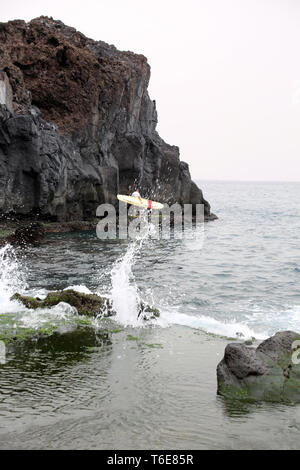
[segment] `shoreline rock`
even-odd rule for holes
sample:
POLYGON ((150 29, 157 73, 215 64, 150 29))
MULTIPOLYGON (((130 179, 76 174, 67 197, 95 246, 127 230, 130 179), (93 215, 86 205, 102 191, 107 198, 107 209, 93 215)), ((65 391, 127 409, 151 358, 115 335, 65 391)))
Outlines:
POLYGON ((16 300, 22 303, 25 307, 30 309, 47 308, 54 306, 62 302, 64 302, 76 308, 79 315, 83 315, 93 317, 100 315, 107 316, 113 316, 112 304, 108 299, 95 294, 86 294, 75 291, 72 289, 67 290, 50 292, 43 300, 34 297, 26 296, 16 293, 11 298, 11 300, 16 300))
MULTIPOLYGON (((95 318, 99 316, 102 317, 110 317, 115 315, 111 301, 107 297, 103 297, 97 294, 86 294, 70 289, 65 290, 49 292, 45 298, 46 299, 41 299, 16 293, 11 298, 11 300, 16 300, 25 305, 25 307, 30 309, 47 308, 57 305, 61 302, 64 302, 77 309, 78 315, 86 316, 95 318)), ((160 313, 158 309, 142 302, 140 302, 138 316, 145 321, 151 320, 159 317, 160 313)))
MULTIPOLYGON (((113 310, 111 301, 107 298, 94 294, 84 294, 70 289, 68 290, 50 292, 43 300, 38 298, 22 295, 17 293, 12 296, 11 299, 19 302, 29 309, 33 310, 53 307, 61 302, 65 302, 71 306, 76 308, 78 314, 68 320, 59 324, 51 322, 51 318, 37 327, 24 326, 22 319, 17 313, 13 314, 1 314, 0 319, 0 341, 3 341, 9 349, 13 349, 27 345, 29 347, 35 344, 39 341, 52 340, 53 337, 59 337, 63 335, 89 329, 92 333, 104 337, 124 330, 113 328, 113 322, 110 328, 106 322, 101 328, 95 328, 93 321, 95 317, 105 318, 112 317, 116 314, 113 310)), ((159 310, 152 306, 141 302, 139 308, 140 308, 139 317, 144 322, 157 319, 160 315, 159 310)))
MULTIPOLYGON (((26 244, 33 245, 39 245, 44 238, 46 234, 57 233, 65 233, 80 232, 95 231, 99 220, 94 220, 89 221, 77 220, 66 222, 57 222, 41 221, 37 222, 35 220, 27 225, 26 226, 22 220, 18 221, 13 221, 9 220, 0 222, 0 247, 8 243, 14 245, 18 245, 25 246, 26 244)), ((204 217, 204 222, 218 220, 218 217, 212 213, 210 215, 204 217)), ((131 220, 129 215, 128 220, 129 222, 131 220)))
POLYGON ((293 356, 299 346, 293 349, 294 342, 300 339, 300 334, 292 331, 281 331, 264 341, 256 348, 249 347, 241 343, 231 343, 226 346, 224 357, 217 367, 217 393, 225 397, 246 400, 300 403, 300 364, 295 363, 293 356))
POLYGON ((0 247, 6 245, 4 244, 9 244, 13 246, 19 246, 23 247, 27 245, 31 245, 38 246, 44 238, 45 234, 45 230, 42 224, 38 222, 33 222, 28 225, 24 227, 18 227, 15 232, 6 236, 2 238, 0 236, 0 247))

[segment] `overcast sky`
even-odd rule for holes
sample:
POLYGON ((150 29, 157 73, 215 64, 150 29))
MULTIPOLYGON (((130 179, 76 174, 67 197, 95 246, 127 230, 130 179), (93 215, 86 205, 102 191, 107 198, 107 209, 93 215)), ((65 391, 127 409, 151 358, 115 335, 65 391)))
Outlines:
POLYGON ((300 180, 300 0, 290 0, 89 0, 79 1, 69 0, 13 0, 1 4, 0 22, 18 18, 28 20, 43 14, 50 16, 76 28, 89 37, 113 44, 121 50, 129 50, 146 55, 151 66, 150 97, 156 100, 158 112, 158 131, 167 142, 180 147, 181 159, 188 162, 194 179, 263 180, 300 180))

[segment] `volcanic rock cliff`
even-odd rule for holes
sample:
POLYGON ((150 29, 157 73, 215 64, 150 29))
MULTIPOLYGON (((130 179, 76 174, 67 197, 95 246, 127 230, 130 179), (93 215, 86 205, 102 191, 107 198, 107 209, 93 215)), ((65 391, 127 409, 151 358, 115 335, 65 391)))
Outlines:
POLYGON ((93 41, 74 29, 47 17, 41 17, 26 23, 20 20, 0 24, 0 214, 14 213, 19 216, 37 214, 42 218, 57 220, 89 219, 95 216, 96 207, 103 202, 117 203, 116 193, 127 193, 138 186, 144 196, 169 203, 204 203, 205 215, 210 218, 210 206, 204 199, 201 191, 191 179, 188 164, 179 160, 179 149, 164 142, 156 131, 157 117, 155 102, 150 99, 147 90, 150 74, 150 68, 145 57, 131 52, 120 52, 116 48, 101 41, 93 41))

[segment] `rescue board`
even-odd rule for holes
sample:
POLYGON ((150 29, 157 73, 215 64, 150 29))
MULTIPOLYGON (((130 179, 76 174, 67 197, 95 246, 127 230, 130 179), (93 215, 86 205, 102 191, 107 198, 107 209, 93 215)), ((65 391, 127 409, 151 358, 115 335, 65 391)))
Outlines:
POLYGON ((164 205, 161 203, 154 201, 141 198, 141 201, 138 197, 122 195, 117 195, 118 200, 132 205, 146 209, 154 209, 158 210, 163 209, 164 205))

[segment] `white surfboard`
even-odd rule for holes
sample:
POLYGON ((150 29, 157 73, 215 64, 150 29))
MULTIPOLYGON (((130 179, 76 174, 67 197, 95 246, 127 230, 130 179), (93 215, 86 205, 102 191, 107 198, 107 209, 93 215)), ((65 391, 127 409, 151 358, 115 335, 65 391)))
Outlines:
POLYGON ((143 198, 139 199, 138 197, 122 195, 117 195, 118 200, 135 206, 144 208, 145 209, 154 209, 158 210, 163 209, 164 205, 161 203, 154 201, 148 200, 143 198))

